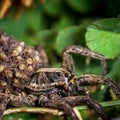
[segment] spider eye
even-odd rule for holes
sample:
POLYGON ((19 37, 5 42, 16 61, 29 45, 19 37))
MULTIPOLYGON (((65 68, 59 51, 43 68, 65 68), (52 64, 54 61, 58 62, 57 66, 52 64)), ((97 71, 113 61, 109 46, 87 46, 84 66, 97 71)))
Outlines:
POLYGON ((56 74, 59 78, 61 75, 58 71, 56 74))
POLYGON ((65 73, 65 77, 69 77, 68 73, 65 73))

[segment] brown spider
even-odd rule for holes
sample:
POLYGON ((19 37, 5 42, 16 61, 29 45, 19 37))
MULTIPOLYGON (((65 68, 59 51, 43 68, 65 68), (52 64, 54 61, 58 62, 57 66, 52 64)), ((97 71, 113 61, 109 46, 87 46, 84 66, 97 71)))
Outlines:
POLYGON ((0 34, 0 38, 0 90, 0 120, 2 119, 3 113, 6 108, 10 105, 18 107, 19 106, 33 106, 37 105, 38 106, 55 108, 64 111, 66 115, 70 116, 72 120, 79 120, 74 112, 72 107, 81 105, 82 104, 86 104, 94 109, 99 115, 103 120, 107 120, 107 117, 105 113, 103 108, 96 100, 92 99, 88 93, 88 90, 82 88, 82 86, 89 85, 107 84, 114 92, 120 98, 120 88, 111 80, 106 76, 106 70, 107 66, 105 57, 102 55, 83 47, 73 45, 68 47, 63 51, 62 58, 62 68, 48 68, 47 57, 42 49, 39 54, 32 48, 28 46, 24 45, 24 43, 16 40, 12 37, 10 37, 4 34, 0 34), (69 53, 73 53, 91 57, 100 60, 102 65, 103 75, 97 76, 99 75, 88 74, 82 75, 78 78, 75 77, 74 72, 74 66, 72 58, 69 53))

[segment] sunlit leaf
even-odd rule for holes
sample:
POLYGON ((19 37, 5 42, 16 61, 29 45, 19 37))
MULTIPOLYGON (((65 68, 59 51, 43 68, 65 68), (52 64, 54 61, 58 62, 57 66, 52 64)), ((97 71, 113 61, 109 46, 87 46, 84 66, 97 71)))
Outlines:
POLYGON ((86 39, 88 47, 93 50, 105 55, 108 58, 112 58, 117 57, 120 53, 120 20, 118 19, 102 19, 104 20, 99 20, 94 23, 87 28, 86 39))

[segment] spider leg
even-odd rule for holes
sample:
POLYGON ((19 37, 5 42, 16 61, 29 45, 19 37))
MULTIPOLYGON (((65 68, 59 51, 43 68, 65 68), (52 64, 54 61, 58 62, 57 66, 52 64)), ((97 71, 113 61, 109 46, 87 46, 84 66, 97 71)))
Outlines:
POLYGON ((12 94, 8 94, 0 93, 0 120, 2 120, 3 114, 3 113, 5 110, 7 106, 7 105, 11 105, 16 107, 19 106, 31 106, 35 105, 35 103, 36 97, 32 95, 25 96, 23 95, 19 95, 17 96, 12 94))
POLYGON ((79 86, 86 85, 93 85, 104 84, 108 85, 119 98, 120 98, 120 87, 111 80, 109 80, 111 79, 106 76, 101 76, 90 74, 84 74, 86 75, 81 75, 76 81, 79 86))
POLYGON ((42 61, 44 62, 42 63, 44 67, 49 67, 49 63, 47 55, 45 50, 39 45, 36 47, 35 48, 39 53, 41 60, 42 61))
POLYGON ((84 48, 80 46, 77 46, 73 45, 68 47, 63 51, 62 58, 62 67, 66 68, 72 72, 74 72, 74 67, 72 57, 71 58, 70 53, 73 53, 82 55, 94 58, 100 60, 101 62, 103 73, 103 75, 106 75, 107 71, 107 69, 106 71, 107 67, 106 58, 102 55, 90 50, 86 48, 84 48))
POLYGON ((9 101, 10 100, 8 96, 5 95, 7 94, 0 93, 0 120, 2 120, 4 110, 5 110, 7 105, 9 101))
POLYGON ((61 98, 53 100, 55 99, 52 99, 52 100, 47 97, 48 96, 40 95, 39 98, 39 105, 41 106, 53 108, 60 110, 62 110, 66 113, 64 114, 70 115, 71 119, 72 120, 79 120, 75 113, 73 109, 69 104, 62 100, 64 99, 61 98))
POLYGON ((103 120, 108 120, 103 108, 102 107, 100 104, 89 96, 70 96, 72 97, 67 97, 63 98, 64 101, 73 107, 78 106, 82 104, 86 104, 94 109, 99 115, 102 119, 103 120))
POLYGON ((36 99, 37 101, 37 97, 32 95, 33 94, 27 95, 21 95, 21 94, 17 96, 12 94, 8 95, 10 96, 10 103, 9 101, 10 105, 17 107, 22 106, 34 106, 35 104, 36 99))

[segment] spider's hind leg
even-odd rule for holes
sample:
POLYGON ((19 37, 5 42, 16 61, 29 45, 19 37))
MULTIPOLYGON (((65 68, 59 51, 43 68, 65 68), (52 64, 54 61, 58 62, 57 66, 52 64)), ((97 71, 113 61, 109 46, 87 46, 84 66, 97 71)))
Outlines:
POLYGON ((67 97, 63 98, 64 101, 73 107, 78 106, 83 104, 87 104, 87 105, 95 110, 99 115, 102 119, 103 120, 108 120, 103 108, 102 107, 100 104, 89 96, 70 96, 72 97, 67 97))
POLYGON ((39 104, 40 106, 53 108, 64 111, 65 115, 69 115, 71 118, 71 120, 79 120, 79 119, 75 113, 72 107, 61 98, 57 99, 51 99, 46 96, 42 95, 40 96, 39 97, 39 104))

